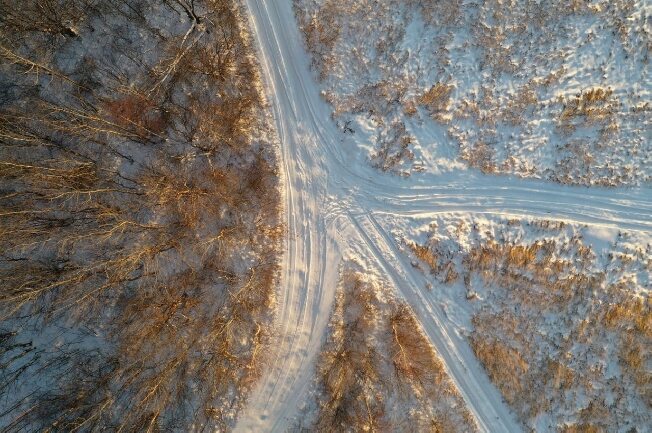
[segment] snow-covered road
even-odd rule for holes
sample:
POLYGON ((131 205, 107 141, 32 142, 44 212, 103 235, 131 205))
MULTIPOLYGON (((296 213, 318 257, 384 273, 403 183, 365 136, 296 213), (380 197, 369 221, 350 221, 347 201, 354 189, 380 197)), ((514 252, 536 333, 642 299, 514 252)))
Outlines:
POLYGON ((276 330, 279 338, 261 381, 253 392, 248 406, 240 417, 236 431, 249 432, 285 431, 306 398, 312 375, 312 364, 322 342, 338 278, 338 266, 346 251, 353 249, 377 265, 410 303, 483 432, 518 432, 522 429, 479 363, 465 339, 437 304, 423 295, 423 276, 414 270, 399 252, 396 243, 375 216, 386 214, 401 216, 425 216, 448 212, 496 213, 514 216, 534 216, 639 231, 652 231, 652 193, 651 189, 613 190, 565 187, 546 182, 488 176, 469 170, 440 175, 423 173, 407 178, 383 174, 372 168, 353 141, 356 137, 339 132, 330 116, 331 110, 320 96, 320 90, 309 69, 309 60, 293 15, 291 0, 246 0, 267 93, 281 144, 281 160, 288 233, 286 241, 276 330))

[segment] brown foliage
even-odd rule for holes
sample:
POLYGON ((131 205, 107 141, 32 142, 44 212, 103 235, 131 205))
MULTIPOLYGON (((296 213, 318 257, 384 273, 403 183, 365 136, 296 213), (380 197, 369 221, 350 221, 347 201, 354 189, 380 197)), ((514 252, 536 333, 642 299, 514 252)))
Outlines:
POLYGON ((481 361, 488 373, 490 378, 498 387, 505 398, 510 404, 514 404, 516 400, 524 391, 524 384, 522 380, 529 368, 528 364, 522 357, 518 350, 512 348, 497 340, 485 341, 484 337, 474 336, 471 340, 472 347, 477 357, 481 361))
POLYGON ((70 37, 77 37, 76 26, 87 17, 84 9, 91 5, 85 0, 28 0, 22 1, 19 8, 12 0, 1 0, 0 5, 0 22, 7 32, 17 33, 34 32, 42 32, 54 35, 58 34, 70 37))
POLYGON ((378 385, 380 380, 379 362, 381 354, 377 352, 369 338, 378 316, 373 304, 376 298, 372 287, 362 281, 360 277, 351 271, 343 275, 343 283, 345 290, 337 302, 336 309, 340 317, 333 323, 329 342, 321 357, 318 368, 321 386, 324 390, 325 399, 315 425, 316 431, 385 431, 384 406, 378 385))
POLYGON ((341 291, 337 295, 328 338, 319 358, 317 370, 321 395, 318 401, 320 407, 311 431, 340 432, 372 431, 379 432, 409 431, 414 428, 425 431, 475 431, 475 424, 470 414, 464 410, 462 400, 445 372, 441 361, 420 327, 409 306, 401 302, 381 300, 379 287, 365 280, 362 274, 346 268, 342 274, 341 291))
POLYGON ((587 124, 607 122, 616 109, 616 101, 611 98, 612 90, 596 87, 580 93, 574 97, 561 101, 565 104, 559 118, 559 125, 561 129, 567 132, 571 132, 576 128, 587 124))
POLYGON ((417 99, 419 104, 425 106, 433 118, 444 120, 446 117, 451 101, 451 94, 455 86, 442 83, 437 83, 417 99))
POLYGON ((134 129, 137 134, 146 138, 152 135, 158 135, 162 133, 166 126, 164 115, 154 102, 139 94, 131 94, 105 103, 105 107, 109 113, 114 122, 126 129, 134 129))
POLYGON ((427 264, 433 273, 438 272, 439 268, 439 263, 438 258, 434 252, 428 247, 424 245, 420 245, 415 243, 410 243, 409 247, 418 259, 427 264))
POLYGON ((561 431, 561 433, 604 433, 605 430, 600 427, 590 424, 586 424, 582 423, 580 424, 575 424, 568 426, 564 426, 561 431))
MULTIPOLYGON (((388 324, 392 337, 390 348, 390 354, 399 382, 416 382, 419 386, 429 390, 439 387, 445 379, 443 364, 434 351, 427 340, 409 307, 404 304, 399 304, 389 318, 388 324)), ((449 392, 456 392, 450 388, 449 392)))
POLYGON ((318 70, 321 78, 325 78, 328 72, 331 62, 330 55, 341 33, 340 26, 337 21, 340 8, 336 2, 328 1, 321 10, 319 16, 301 17, 301 27, 304 35, 308 50, 314 54, 312 65, 318 70))

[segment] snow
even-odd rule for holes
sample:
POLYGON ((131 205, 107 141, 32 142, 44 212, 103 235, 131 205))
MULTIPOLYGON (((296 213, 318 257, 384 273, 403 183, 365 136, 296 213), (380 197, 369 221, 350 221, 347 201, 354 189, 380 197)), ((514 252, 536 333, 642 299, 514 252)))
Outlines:
MULTIPOLYGON (((631 380, 631 371, 626 375, 621 371, 623 339, 633 326, 631 320, 623 329, 607 325, 601 315, 614 305, 624 306, 636 299, 649 299, 649 267, 652 251, 647 240, 650 233, 630 233, 590 226, 577 226, 538 219, 509 220, 499 215, 456 213, 420 218, 388 219, 383 223, 393 227, 392 232, 401 245, 402 252, 409 258, 415 257, 408 247, 414 242, 426 246, 438 257, 452 261, 459 274, 469 272, 465 261, 470 251, 490 244, 493 239, 500 245, 532 245, 542 242, 552 245, 555 259, 567 263, 573 277, 579 275, 596 277, 588 291, 571 293, 568 301, 549 304, 544 299, 550 289, 538 289, 535 282, 528 286, 501 286, 501 272, 522 272, 525 278, 535 270, 539 273, 543 268, 506 266, 494 271, 476 271, 468 283, 462 284, 461 277, 449 283, 442 281, 442 272, 431 273, 428 264, 414 260, 434 288, 427 296, 446 306, 450 314, 455 315, 461 329, 478 332, 471 323, 471 317, 483 320, 479 338, 493 337, 509 344, 523 344, 521 340, 535 343, 519 351, 530 366, 530 387, 549 399, 549 406, 529 421, 528 426, 539 432, 555 431, 555 427, 574 422, 583 408, 605 401, 605 407, 612 415, 583 417, 583 421, 607 426, 605 431, 628 431, 632 425, 645 432, 649 420, 644 391, 637 391, 631 380), (550 377, 535 376, 545 369, 548 358, 563 363, 574 376, 573 387, 562 394, 555 385, 545 389, 550 377), (459 300, 467 289, 471 288, 479 295, 468 305, 461 304, 459 300), (519 321, 511 330, 497 319, 506 316, 519 321), (581 258, 576 255, 578 245, 591 247, 590 255, 581 258), (485 326, 490 325, 495 318, 499 323, 488 336, 485 326), (588 330, 577 333, 578 324, 588 330), (526 294, 525 302, 520 296, 524 290, 526 294)), ((514 407, 523 410, 524 400, 516 400, 514 407)), ((646 344, 644 335, 639 335, 638 344, 646 344)))
POLYGON ((340 0, 336 2, 321 0, 294 0, 300 24, 307 34, 314 19, 326 28, 316 33, 339 36, 322 42, 315 37, 309 38, 309 51, 336 118, 353 122, 353 128, 372 119, 374 133, 365 139, 367 154, 380 166, 406 175, 428 169, 438 173, 450 166, 464 163, 497 173, 556 180, 565 184, 638 185, 650 182, 649 100, 650 94, 648 57, 649 9, 643 1, 630 0, 551 3, 453 0, 446 2, 340 0), (566 129, 560 119, 565 106, 577 95, 594 88, 611 89, 608 114, 600 119, 574 118, 577 127, 566 129), (401 152, 398 142, 390 149, 390 163, 375 153, 383 143, 375 136, 386 132, 395 124, 424 123, 416 128, 408 127, 409 147, 401 152), (453 86, 449 102, 437 113, 429 113, 418 100, 428 88, 439 83, 453 86), (446 132, 422 141, 424 128, 446 132))
MULTIPOLYGON (((652 187, 643 177, 649 178, 649 137, 634 136, 633 146, 641 149, 641 159, 630 162, 643 173, 642 181, 627 179, 635 188, 612 188, 567 186, 545 181, 542 173, 554 163, 548 151, 558 143, 539 139, 553 133, 554 126, 545 120, 549 110, 528 124, 530 137, 515 137, 516 129, 503 124, 498 132, 499 150, 512 152, 521 139, 524 168, 505 176, 486 175, 458 159, 458 146, 451 138, 451 128, 419 110, 416 116, 386 115, 388 129, 378 130, 378 118, 365 112, 352 115, 345 110, 336 116, 327 100, 338 102, 335 87, 345 92, 355 92, 362 76, 378 82, 386 73, 399 81, 428 71, 427 78, 416 84, 420 91, 433 84, 441 73, 453 82, 456 99, 475 98, 481 91, 474 75, 484 53, 467 45, 460 31, 451 36, 427 26, 420 16, 411 16, 406 27, 382 40, 387 45, 382 58, 392 65, 406 65, 406 70, 378 70, 368 61, 381 47, 361 46, 349 52, 351 59, 335 79, 318 85, 290 0, 244 0, 260 62, 274 130, 259 141, 278 140, 286 231, 275 330, 278 340, 271 348, 266 369, 239 418, 236 432, 286 432, 306 410, 313 385, 314 364, 323 344, 338 284, 340 263, 355 262, 409 304, 444 363, 447 372, 482 432, 520 432, 525 430, 490 379, 469 345, 472 317, 478 306, 494 299, 488 287, 472 282, 477 291, 466 293, 461 285, 438 285, 406 251, 404 240, 425 242, 436 222, 441 240, 456 238, 460 245, 447 245, 455 253, 471 246, 473 241, 459 225, 478 224, 490 232, 505 220, 534 221, 543 219, 581 227, 585 242, 604 258, 614 251, 628 259, 649 255, 652 238, 652 187), (410 177, 384 173, 371 166, 370 155, 377 151, 376 142, 391 133, 409 133, 414 160, 397 171, 410 177), (452 69, 440 71, 421 55, 431 42, 450 47, 452 69), (420 61, 405 63, 399 52, 414 56, 420 61)), ((69 342, 55 335, 56 328, 43 331, 43 343, 88 349, 97 345, 95 336, 80 333, 79 341, 69 342)), ((583 78, 573 69, 566 75, 564 87, 551 89, 545 100, 583 90, 583 78)), ((595 66, 594 48, 617 47, 617 40, 607 35, 609 44, 585 43, 574 62, 595 66)), ((650 280, 649 266, 631 274, 640 296, 649 296, 650 280)), ((649 100, 650 85, 642 68, 631 86, 631 94, 649 100)), ((607 66, 607 81, 627 88, 625 81, 631 71, 607 66)), ((501 76, 491 78, 504 93, 514 95, 526 80, 516 83, 501 76)), ((553 326, 558 317, 549 313, 542 318, 544 337, 567 331, 553 326)), ((537 431, 548 431, 556 418, 545 412, 533 421, 537 431)), ((604 368, 608 378, 619 376, 620 368, 611 356, 604 368)), ((145 15, 154 24, 168 20, 165 15, 152 8, 145 15)), ((64 72, 78 68, 62 55, 55 60, 64 72)), ((587 33, 595 31, 597 23, 586 16, 580 22, 587 33)), ((236 251, 231 258, 246 269, 250 258, 236 251)), ((67 50, 86 50, 87 38, 72 42, 67 50)), ((470 134, 462 120, 452 128, 459 137, 470 134)), ((505 236, 529 236, 528 230, 516 227, 505 236)), ((113 42, 96 37, 93 47, 107 47, 113 42)), ((152 52, 140 61, 152 64, 161 54, 152 52)), ((168 33, 182 35, 187 29, 180 24, 168 33)), ((585 404, 589 398, 579 392, 577 404, 585 404)), ((577 134, 589 135, 593 132, 578 128, 577 134)), ((634 135, 626 128, 622 140, 634 135)), ((365 13, 361 1, 355 13, 365 13)), ((366 25, 363 20, 356 23, 358 30, 366 25)), ((618 99, 631 97, 617 91, 618 99)), ((571 42, 582 35, 572 34, 571 42)), ((612 344, 604 350, 615 351, 612 344)))
POLYGON ((652 228, 652 192, 647 186, 634 189, 569 187, 542 181, 488 176, 473 170, 461 170, 453 164, 440 170, 404 178, 383 174, 370 166, 367 155, 370 133, 362 123, 354 135, 342 132, 331 118, 331 109, 322 98, 322 89, 316 84, 289 0, 247 0, 253 35, 257 46, 265 84, 280 142, 288 236, 286 243, 276 328, 279 338, 266 373, 255 390, 236 427, 236 431, 284 431, 291 425, 307 395, 312 379, 313 363, 323 341, 337 283, 337 269, 342 260, 353 258, 358 262, 373 264, 412 306, 430 340, 444 360, 448 372, 483 432, 517 432, 523 430, 475 357, 465 337, 457 305, 466 303, 465 299, 454 298, 448 306, 423 295, 424 277, 399 250, 398 244, 388 232, 386 221, 408 217, 430 217, 444 213, 500 214, 506 217, 540 217, 609 230, 626 229, 633 232, 649 233, 652 228))

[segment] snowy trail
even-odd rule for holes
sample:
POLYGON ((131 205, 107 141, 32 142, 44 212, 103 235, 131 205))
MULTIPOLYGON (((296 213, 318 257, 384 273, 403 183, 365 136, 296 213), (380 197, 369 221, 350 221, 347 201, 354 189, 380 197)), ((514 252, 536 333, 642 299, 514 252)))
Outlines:
POLYGON ((480 365, 469 346, 443 311, 423 294, 423 276, 413 269, 400 254, 395 242, 376 219, 374 215, 425 216, 448 212, 499 213, 505 215, 542 217, 570 222, 644 231, 652 231, 652 193, 651 189, 622 190, 567 187, 545 182, 483 175, 474 171, 453 172, 442 176, 423 174, 406 179, 381 174, 370 166, 351 141, 356 138, 341 133, 330 119, 330 109, 320 97, 320 91, 313 78, 289 0, 245 0, 249 13, 254 40, 258 47, 263 77, 281 145, 281 162, 288 233, 286 241, 276 329, 278 340, 260 383, 253 391, 248 406, 241 415, 235 430, 243 432, 285 431, 305 398, 312 376, 313 362, 322 342, 338 278, 337 268, 344 253, 354 246, 382 269, 412 306, 430 339, 444 360, 449 373, 483 432, 521 432, 521 428, 480 365))

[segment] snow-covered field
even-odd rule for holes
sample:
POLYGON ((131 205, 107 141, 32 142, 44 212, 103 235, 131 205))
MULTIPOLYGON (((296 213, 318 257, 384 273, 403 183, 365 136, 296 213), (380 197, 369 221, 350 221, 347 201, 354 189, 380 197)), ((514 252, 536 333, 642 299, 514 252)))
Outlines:
POLYGON ((652 247, 650 233, 628 232, 540 219, 508 219, 497 215, 441 214, 434 217, 402 219, 387 218, 387 225, 414 267, 422 271, 427 282, 424 291, 443 305, 448 315, 468 334, 475 353, 510 404, 533 431, 544 431, 576 424, 604 431, 649 431, 649 404, 652 393, 652 374, 648 368, 652 358, 652 317, 649 304, 652 264, 652 247))
POLYGON ((340 128, 355 135, 376 166, 406 175, 420 171, 445 171, 467 165, 487 172, 548 179, 567 184, 600 185, 635 185, 649 183, 651 174, 649 49, 650 45, 649 7, 643 0, 559 1, 477 1, 458 0, 435 2, 383 0, 294 0, 294 4, 315 72, 323 83, 323 95, 333 106, 333 115, 340 128))
MULTIPOLYGON (((625 229, 644 245, 652 231, 652 192, 647 185, 632 189, 573 187, 540 180, 493 176, 448 163, 440 170, 429 169, 406 178, 382 173, 369 164, 367 134, 351 133, 331 118, 332 107, 322 99, 322 88, 317 84, 290 1, 247 0, 253 35, 258 47, 265 85, 280 140, 288 234, 284 259, 276 329, 279 339, 267 371, 237 425, 236 431, 284 431, 295 424, 314 386, 315 363, 323 345, 339 278, 338 269, 342 261, 352 260, 375 273, 378 280, 398 290, 397 295, 410 304, 425 333, 444 363, 446 372, 482 432, 524 432, 520 408, 509 406, 475 354, 473 342, 468 337, 471 306, 465 296, 451 297, 448 305, 425 289, 430 277, 415 266, 392 231, 409 219, 434 220, 440 215, 458 214, 495 215, 505 219, 562 221, 573 226, 587 225, 598 240, 603 234, 625 229), (459 320, 458 311, 467 311, 465 322, 459 320)), ((555 415, 538 424, 537 431, 556 431, 565 427, 552 424, 562 419, 555 415)), ((644 300, 645 314, 650 314, 647 293, 650 279, 640 278, 641 290, 635 295, 644 300)), ((638 429, 643 432, 650 413, 643 412, 638 429)), ((649 274, 649 265, 638 274, 649 274)))

